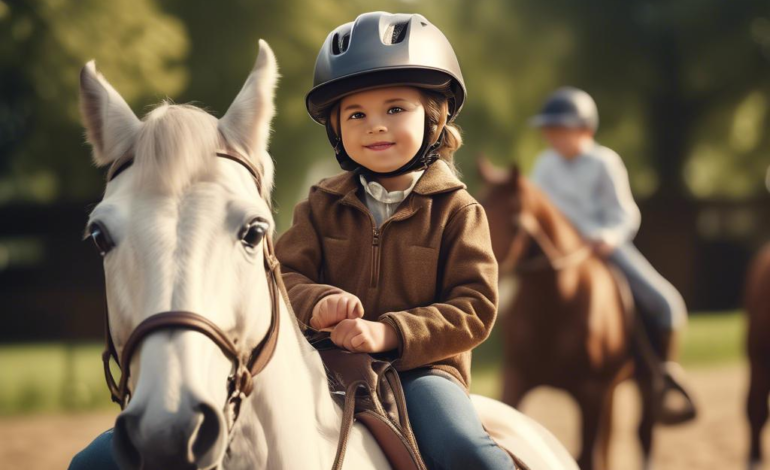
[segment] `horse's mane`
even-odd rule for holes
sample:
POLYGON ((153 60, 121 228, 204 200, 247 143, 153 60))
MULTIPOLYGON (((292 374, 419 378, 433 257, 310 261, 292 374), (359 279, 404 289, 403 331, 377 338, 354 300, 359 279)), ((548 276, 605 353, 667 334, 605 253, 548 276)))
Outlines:
POLYGON ((201 176, 216 171, 215 158, 211 158, 218 145, 219 134, 217 128, 217 119, 201 109, 191 105, 179 105, 164 101, 144 117, 144 124, 135 145, 135 164, 138 176, 135 182, 142 190, 151 190, 172 194, 178 194, 201 176))
POLYGON ((565 242, 572 244, 582 239, 581 235, 575 227, 559 209, 553 203, 547 195, 524 176, 519 176, 519 180, 517 186, 517 193, 522 205, 522 211, 527 211, 531 212, 554 242, 565 242))

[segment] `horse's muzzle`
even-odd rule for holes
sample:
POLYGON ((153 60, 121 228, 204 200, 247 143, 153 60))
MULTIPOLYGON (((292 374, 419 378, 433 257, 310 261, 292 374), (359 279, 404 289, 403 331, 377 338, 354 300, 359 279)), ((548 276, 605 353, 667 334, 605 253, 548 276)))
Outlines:
POLYGON ((174 412, 158 411, 146 406, 128 407, 117 419, 113 439, 113 455, 121 468, 127 470, 173 469, 186 470, 212 469, 222 461, 227 445, 227 428, 223 414, 215 407, 200 400, 183 400, 185 406, 174 412))

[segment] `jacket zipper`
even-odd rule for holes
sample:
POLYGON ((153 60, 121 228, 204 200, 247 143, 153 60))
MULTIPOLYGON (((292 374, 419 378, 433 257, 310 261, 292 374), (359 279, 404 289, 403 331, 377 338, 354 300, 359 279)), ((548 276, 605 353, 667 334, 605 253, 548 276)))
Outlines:
POLYGON ((378 228, 373 228, 372 254, 371 271, 371 276, 370 287, 376 287, 378 283, 379 279, 380 248, 380 237, 381 233, 378 228))
POLYGON ((369 217, 371 223, 373 236, 372 247, 371 273, 370 278, 370 287, 377 287, 379 280, 379 276, 381 257, 381 252, 382 234, 386 226, 393 220, 401 220, 392 217, 385 221, 382 226, 378 228, 375 220, 371 213, 363 207, 360 207, 356 204, 345 201, 344 204, 354 207, 369 217))

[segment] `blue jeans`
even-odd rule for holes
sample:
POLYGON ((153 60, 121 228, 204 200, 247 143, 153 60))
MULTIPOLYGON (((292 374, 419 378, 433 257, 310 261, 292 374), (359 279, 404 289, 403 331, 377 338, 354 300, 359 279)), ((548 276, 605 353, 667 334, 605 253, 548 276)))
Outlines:
POLYGON ((453 380, 418 369, 401 373, 400 375, 406 401, 409 418, 417 443, 426 465, 430 470, 471 469, 485 470, 514 469, 513 463, 507 452, 496 445, 485 431, 469 397, 461 386, 453 380))
POLYGON ((661 276, 631 242, 618 246, 610 256, 610 261, 622 270, 627 279, 635 301, 641 308, 641 312, 647 313, 658 328, 665 330, 679 330, 687 324, 687 312, 684 300, 674 286, 661 276))
MULTIPOLYGON (((457 382, 441 376, 428 374, 423 369, 400 373, 410 420, 418 445, 427 467, 431 470, 469 469, 482 470, 514 469, 513 464, 507 453, 495 444, 484 429, 469 397, 457 382)), ((96 438, 92 443, 73 458, 68 470, 120 470, 112 457, 112 428, 96 438)))
POLYGON ((70 464, 68 470, 120 470, 112 456, 112 440, 113 430, 110 429, 97 437, 91 444, 76 455, 70 464))

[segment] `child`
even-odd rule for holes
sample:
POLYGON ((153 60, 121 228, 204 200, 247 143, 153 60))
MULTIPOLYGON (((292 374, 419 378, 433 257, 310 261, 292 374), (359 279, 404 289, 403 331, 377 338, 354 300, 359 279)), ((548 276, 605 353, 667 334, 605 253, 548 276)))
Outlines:
POLYGON ((657 332, 653 340, 663 361, 667 388, 660 396, 663 401, 669 390, 679 389, 686 405, 667 410, 664 400, 661 418, 663 422, 680 422, 694 417, 695 409, 687 394, 678 382, 680 367, 674 362, 677 334, 687 323, 687 312, 683 299, 676 289, 655 270, 632 243, 640 224, 640 212, 632 197, 626 169, 620 157, 613 151, 596 143, 594 137, 598 124, 598 113, 592 97, 580 89, 566 87, 556 91, 547 100, 540 114, 532 118, 532 124, 540 129, 551 147, 537 157, 531 180, 542 189, 594 248, 595 252, 620 268, 627 278, 634 298, 641 311, 650 315, 657 332))
POLYGON ((293 224, 275 244, 291 303, 300 322, 316 329, 332 328, 331 341, 350 351, 389 354, 401 376, 412 427, 425 462, 430 469, 491 469, 514 468, 511 459, 485 432, 469 398, 471 350, 488 337, 495 319, 497 300, 497 270, 485 213, 455 174, 451 157, 462 141, 454 121, 465 101, 465 88, 457 59, 445 36, 422 16, 377 12, 364 14, 329 33, 316 61, 314 86, 305 100, 311 117, 324 126, 344 173, 319 182, 311 188, 308 198, 295 207, 293 224))

